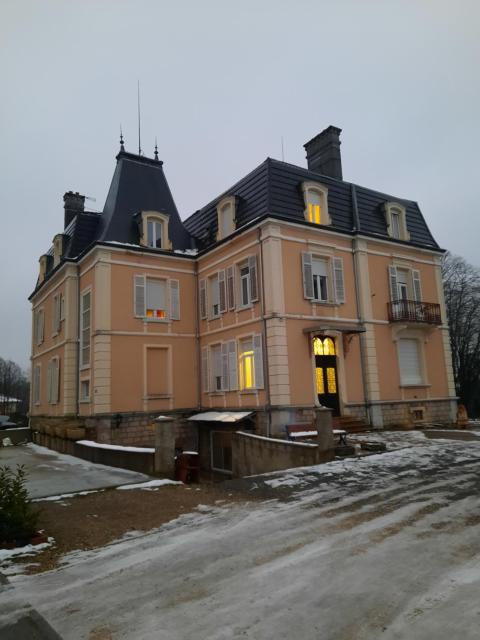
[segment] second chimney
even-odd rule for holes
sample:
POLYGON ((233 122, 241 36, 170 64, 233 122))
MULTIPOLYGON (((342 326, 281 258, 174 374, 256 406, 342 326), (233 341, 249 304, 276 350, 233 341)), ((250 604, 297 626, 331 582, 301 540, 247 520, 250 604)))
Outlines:
POLYGON ((329 126, 316 136, 304 145, 306 151, 307 165, 309 170, 341 180, 343 179, 342 170, 340 148, 340 134, 342 130, 333 126, 329 126))
POLYGON ((64 203, 64 228, 65 230, 78 213, 80 213, 84 211, 85 196, 80 194, 77 192, 75 193, 71 191, 65 193, 63 197, 64 203))

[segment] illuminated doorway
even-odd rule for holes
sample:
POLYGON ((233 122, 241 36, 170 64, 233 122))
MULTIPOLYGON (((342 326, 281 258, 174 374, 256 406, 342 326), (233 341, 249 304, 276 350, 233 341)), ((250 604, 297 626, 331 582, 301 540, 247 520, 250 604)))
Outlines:
POLYGON ((319 403, 323 406, 330 407, 333 411, 333 416, 340 415, 337 368, 337 355, 335 343, 333 339, 329 337, 315 337, 313 340, 313 348, 315 359, 315 379, 316 387, 319 403))

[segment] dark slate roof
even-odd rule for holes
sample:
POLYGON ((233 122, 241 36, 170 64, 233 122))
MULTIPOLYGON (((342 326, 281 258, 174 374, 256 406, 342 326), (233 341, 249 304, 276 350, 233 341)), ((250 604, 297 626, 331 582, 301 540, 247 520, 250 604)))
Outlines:
POLYGON ((97 241, 108 242, 112 241, 135 244, 139 243, 139 232, 134 216, 141 211, 156 211, 169 213, 169 236, 174 249, 189 249, 194 247, 192 238, 181 222, 177 209, 164 174, 162 162, 122 151, 117 155, 117 165, 112 180, 96 236, 97 241))
POLYGON ((74 259, 90 246, 96 235, 97 229, 100 219, 100 214, 92 212, 83 212, 76 215, 76 216, 64 232, 67 237, 67 242, 64 251, 64 258, 74 259))
POLYGON ((216 206, 223 197, 234 195, 239 197, 236 216, 237 229, 266 214, 308 225, 304 217, 304 203, 301 185, 303 181, 313 181, 320 182, 328 188, 328 200, 329 212, 332 222, 330 229, 351 234, 357 232, 367 235, 389 238, 383 208, 384 202, 397 202, 406 207, 407 225, 411 237, 409 243, 433 249, 439 249, 427 226, 419 207, 416 202, 381 193, 280 161, 267 158, 260 166, 204 207, 196 212, 183 222, 185 226, 196 238, 202 239, 207 244, 214 243, 217 230, 216 206))

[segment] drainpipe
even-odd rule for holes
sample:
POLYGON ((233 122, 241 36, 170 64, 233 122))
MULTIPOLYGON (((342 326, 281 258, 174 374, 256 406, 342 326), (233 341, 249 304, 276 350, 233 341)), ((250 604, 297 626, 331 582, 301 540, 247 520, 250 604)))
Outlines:
POLYGON ((264 337, 263 342, 264 347, 263 350, 265 356, 264 359, 264 373, 266 397, 267 423, 267 436, 270 437, 271 433, 271 402, 269 378, 268 350, 267 345, 267 327, 265 313, 265 298, 264 294, 265 290, 264 274, 263 245, 262 233, 261 228, 258 228, 257 233, 260 246, 260 270, 261 276, 260 280, 261 284, 261 296, 260 301, 263 326, 263 333, 264 337))
MULTIPOLYGON (((79 416, 79 399, 80 391, 79 387, 80 381, 80 313, 81 315, 80 306, 80 266, 77 262, 76 266, 77 298, 77 308, 76 331, 76 356, 77 360, 76 373, 76 391, 75 395, 76 399, 76 403, 75 412, 78 419, 79 416)), ((91 369, 90 372, 90 393, 91 403, 93 400, 94 394, 92 380, 91 369)))
POLYGON ((202 391, 201 368, 201 354, 199 330, 200 326, 199 305, 199 293, 198 295, 199 287, 198 258, 195 258, 194 265, 194 278, 195 292, 194 296, 195 304, 195 334, 198 374, 196 377, 197 381, 197 407, 199 412, 201 409, 201 395, 202 391))
MULTIPOLYGON (((370 404, 367 395, 367 379, 365 367, 366 357, 363 333, 359 335, 359 340, 361 363, 361 370, 362 384, 364 395, 364 403, 367 422, 370 423, 370 404)), ((353 257, 353 266, 355 286, 355 297, 357 314, 361 327, 364 328, 364 319, 360 304, 358 283, 359 283, 357 260, 357 252, 356 239, 354 236, 353 241, 354 248, 353 257)), ((355 185, 351 184, 351 191, 354 225, 354 230, 356 234, 360 229, 360 223, 355 185)))

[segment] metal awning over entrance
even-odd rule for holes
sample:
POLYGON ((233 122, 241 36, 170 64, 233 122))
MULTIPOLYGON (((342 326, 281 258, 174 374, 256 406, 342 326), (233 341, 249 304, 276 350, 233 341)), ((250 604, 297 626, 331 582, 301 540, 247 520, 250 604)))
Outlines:
POLYGON ((304 328, 302 333, 311 335, 316 334, 325 334, 333 331, 342 333, 343 334, 354 334, 365 333, 366 329, 362 327, 354 326, 346 326, 330 325, 321 324, 310 327, 304 328))
POLYGON ((209 411, 196 414, 188 418, 189 421, 207 422, 228 423, 236 423, 252 415, 253 411, 241 412, 217 411, 209 411))

